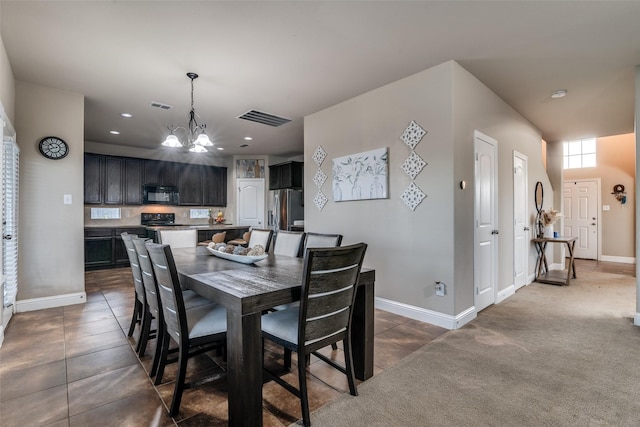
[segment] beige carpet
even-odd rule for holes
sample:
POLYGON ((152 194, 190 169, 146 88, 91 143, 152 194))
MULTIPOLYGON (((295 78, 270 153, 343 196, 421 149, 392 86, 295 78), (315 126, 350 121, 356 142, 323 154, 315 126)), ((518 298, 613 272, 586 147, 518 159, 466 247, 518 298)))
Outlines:
POLYGON ((459 330, 451 331, 403 360, 398 365, 359 385, 359 397, 346 395, 311 414, 314 427, 329 426, 640 426, 640 328, 633 325, 635 306, 635 278, 608 273, 589 273, 571 282, 571 286, 563 287, 534 283, 518 291, 514 296, 481 312, 477 319, 459 330))

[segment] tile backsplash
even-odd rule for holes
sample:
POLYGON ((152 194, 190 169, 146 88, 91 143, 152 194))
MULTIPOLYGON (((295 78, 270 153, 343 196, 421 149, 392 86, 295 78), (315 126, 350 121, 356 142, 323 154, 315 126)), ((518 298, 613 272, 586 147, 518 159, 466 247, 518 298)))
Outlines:
POLYGON ((141 212, 148 212, 155 213, 159 212, 166 213, 175 212, 175 222, 179 224, 194 225, 202 225, 208 223, 208 212, 210 208, 216 214, 220 209, 224 214, 228 224, 232 224, 235 216, 231 207, 213 207, 194 208, 178 206, 148 205, 144 206, 106 206, 93 207, 85 205, 84 212, 84 224, 86 227, 99 226, 107 227, 130 226, 140 226, 141 212), (110 212, 120 211, 120 218, 109 217, 104 219, 104 209, 110 212), (100 212, 102 209, 103 215, 95 218, 96 212, 100 212), (191 211, 197 211, 194 218, 191 211), (94 212, 93 218, 92 211, 94 212))

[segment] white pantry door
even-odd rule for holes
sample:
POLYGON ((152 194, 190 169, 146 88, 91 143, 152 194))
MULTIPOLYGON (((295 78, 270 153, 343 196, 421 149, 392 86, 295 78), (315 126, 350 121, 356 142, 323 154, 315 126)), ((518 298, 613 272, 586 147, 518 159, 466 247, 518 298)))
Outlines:
POLYGON ((237 195, 236 199, 238 202, 238 220, 237 225, 248 226, 258 228, 264 228, 265 207, 264 178, 247 178, 237 180, 237 195))
POLYGON ((497 141, 475 130, 474 137, 474 143, 476 156, 475 163, 475 235, 474 268, 475 307, 478 312, 490 305, 495 303, 495 295, 497 287, 497 257, 498 253, 497 206, 497 141))

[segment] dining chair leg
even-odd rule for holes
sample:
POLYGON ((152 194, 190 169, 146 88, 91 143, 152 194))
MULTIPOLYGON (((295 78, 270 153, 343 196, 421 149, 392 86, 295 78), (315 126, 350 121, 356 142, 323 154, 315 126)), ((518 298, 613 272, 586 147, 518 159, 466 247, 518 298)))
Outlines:
MULTIPOLYGON (((299 388, 301 404, 301 408, 303 424, 305 427, 309 427, 311 425, 310 418, 307 386, 306 373, 306 366, 302 363, 298 363, 299 388)), ((300 353, 297 357, 301 358, 300 353)))
POLYGON ((143 309, 142 319, 139 338, 137 347, 136 352, 139 356, 143 356, 146 350, 147 343, 151 332, 151 326, 152 316, 147 305, 143 309))
POLYGON ((338 349, 337 344, 338 343, 333 343, 331 344, 332 350, 336 350, 338 349))
POLYGON ((142 311, 142 305, 140 301, 138 299, 137 294, 134 295, 135 300, 132 318, 129 330, 127 335, 130 337, 133 336, 133 333, 135 329, 135 325, 140 322, 141 315, 142 311))
POLYGON ((358 394, 355 382, 355 377, 354 372, 352 355, 350 342, 350 338, 348 337, 343 340, 345 362, 345 366, 346 374, 348 381, 350 391, 350 395, 357 396, 358 394))
POLYGON ((290 349, 286 348, 284 350, 284 366, 285 370, 290 370, 291 368, 292 356, 292 352, 290 349))
POLYGON ((154 385, 158 385, 161 383, 167 361, 169 350, 170 337, 166 331, 165 331, 163 335, 162 342, 162 349, 158 367, 158 371, 155 378, 154 385))
POLYGON ((174 389, 174 393, 170 409, 169 415, 173 417, 178 414, 185 383, 188 357, 187 350, 188 345, 181 345, 179 350, 178 363, 178 370, 174 389))
POLYGON ((165 334, 165 329, 164 322, 158 322, 157 337, 156 348, 154 354, 152 365, 149 374, 150 377, 153 378, 158 374, 159 364, 161 357, 164 344, 165 334))

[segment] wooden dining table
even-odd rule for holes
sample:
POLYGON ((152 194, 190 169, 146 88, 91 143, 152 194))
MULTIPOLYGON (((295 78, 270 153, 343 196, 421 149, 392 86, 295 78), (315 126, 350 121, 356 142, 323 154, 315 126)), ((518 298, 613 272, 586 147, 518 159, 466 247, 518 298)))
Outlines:
MULTIPOLYGON (((227 309, 227 376, 229 387, 228 398, 229 426, 262 426, 262 388, 263 382, 262 361, 261 315, 263 311, 279 305, 300 300, 303 265, 303 258, 269 254, 267 258, 252 264, 245 264, 219 258, 210 254, 204 246, 195 248, 177 249, 172 251, 182 286, 192 290, 204 297, 222 305, 227 309)), ((356 377, 363 381, 373 376, 374 316, 374 292, 375 270, 363 267, 360 275, 352 321, 352 350, 356 377)))

